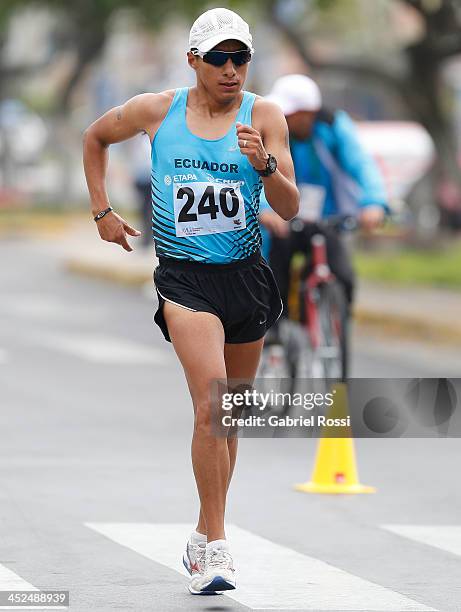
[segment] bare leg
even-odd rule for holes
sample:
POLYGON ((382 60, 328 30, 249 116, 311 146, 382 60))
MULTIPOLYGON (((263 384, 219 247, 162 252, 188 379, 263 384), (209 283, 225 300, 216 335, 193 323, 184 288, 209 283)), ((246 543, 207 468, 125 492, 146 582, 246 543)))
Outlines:
MULTIPOLYGON (((228 381, 235 378, 248 380, 248 384, 252 384, 254 380, 260 359, 263 343, 263 339, 254 342, 239 344, 225 344, 224 349, 224 354, 227 376, 228 381)), ((234 469, 236 461, 238 442, 238 437, 229 437, 227 440, 229 455, 229 475, 227 483, 227 490, 228 490, 234 469)), ((200 509, 199 517, 196 531, 203 534, 207 534, 207 526, 203 514, 202 509, 200 509)))
POLYGON ((195 418, 192 445, 192 461, 199 494, 202 511, 207 527, 207 535, 209 541, 225 538, 224 519, 227 485, 229 479, 230 467, 229 451, 226 438, 214 436, 211 430, 211 421, 212 409, 210 393, 210 386, 213 379, 226 379, 226 368, 224 356, 224 331, 220 320, 214 314, 190 311, 167 302, 164 307, 164 314, 173 345, 184 369, 194 405, 195 418))

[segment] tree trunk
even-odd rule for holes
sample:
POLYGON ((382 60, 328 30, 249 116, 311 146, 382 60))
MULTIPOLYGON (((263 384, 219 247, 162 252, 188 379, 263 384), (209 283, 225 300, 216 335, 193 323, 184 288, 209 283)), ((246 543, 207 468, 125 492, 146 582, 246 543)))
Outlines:
POLYGON ((421 190, 421 184, 416 185, 409 197, 409 204, 414 210, 423 204, 427 207, 432 204, 440 208, 442 225, 447 225, 457 228, 461 228, 461 175, 458 160, 458 152, 453 127, 443 108, 444 87, 441 77, 441 62, 426 41, 422 42, 407 49, 407 54, 410 67, 410 88, 412 92, 411 109, 415 118, 424 126, 433 140, 436 152, 436 158, 433 166, 428 174, 421 183, 425 184, 425 190, 421 190))
POLYGON ((75 160, 71 150, 72 140, 68 138, 69 126, 69 116, 72 94, 79 83, 86 68, 98 57, 105 45, 106 37, 103 28, 94 28, 85 32, 85 36, 79 42, 76 61, 73 69, 63 87, 58 98, 57 111, 53 121, 54 125, 52 136, 54 143, 54 147, 59 153, 60 177, 60 184, 56 195, 59 205, 71 204, 72 194, 73 175, 75 171, 75 160))

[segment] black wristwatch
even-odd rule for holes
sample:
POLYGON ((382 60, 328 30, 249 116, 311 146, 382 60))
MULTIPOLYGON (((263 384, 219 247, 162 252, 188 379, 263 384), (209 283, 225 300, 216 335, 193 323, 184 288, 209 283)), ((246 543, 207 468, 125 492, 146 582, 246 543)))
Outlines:
POLYGON ((266 177, 276 172, 277 166, 277 162, 276 158, 272 155, 268 153, 268 158, 266 162, 266 166, 265 169, 261 170, 255 169, 258 174, 263 177, 266 177))

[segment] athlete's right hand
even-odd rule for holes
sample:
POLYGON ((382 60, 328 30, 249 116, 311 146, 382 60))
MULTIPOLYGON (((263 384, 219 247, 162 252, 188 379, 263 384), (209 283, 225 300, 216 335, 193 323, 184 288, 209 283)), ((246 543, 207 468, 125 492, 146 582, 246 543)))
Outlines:
POLYGON ((128 243, 126 234, 137 237, 141 235, 141 232, 132 227, 121 217, 115 212, 115 211, 111 211, 99 220, 96 223, 98 227, 99 234, 102 239, 109 242, 113 242, 121 245, 125 250, 129 252, 133 250, 129 243, 128 243))

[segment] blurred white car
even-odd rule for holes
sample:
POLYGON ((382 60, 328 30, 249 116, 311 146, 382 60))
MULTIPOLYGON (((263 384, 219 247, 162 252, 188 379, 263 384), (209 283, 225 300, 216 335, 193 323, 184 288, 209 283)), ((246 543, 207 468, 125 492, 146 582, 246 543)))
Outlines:
POLYGON ((380 121, 378 122, 357 122, 357 126, 360 140, 368 152, 373 155, 381 171, 391 204, 404 201, 413 185, 426 173, 434 160, 435 150, 432 140, 428 133, 420 124, 414 122, 380 121))

